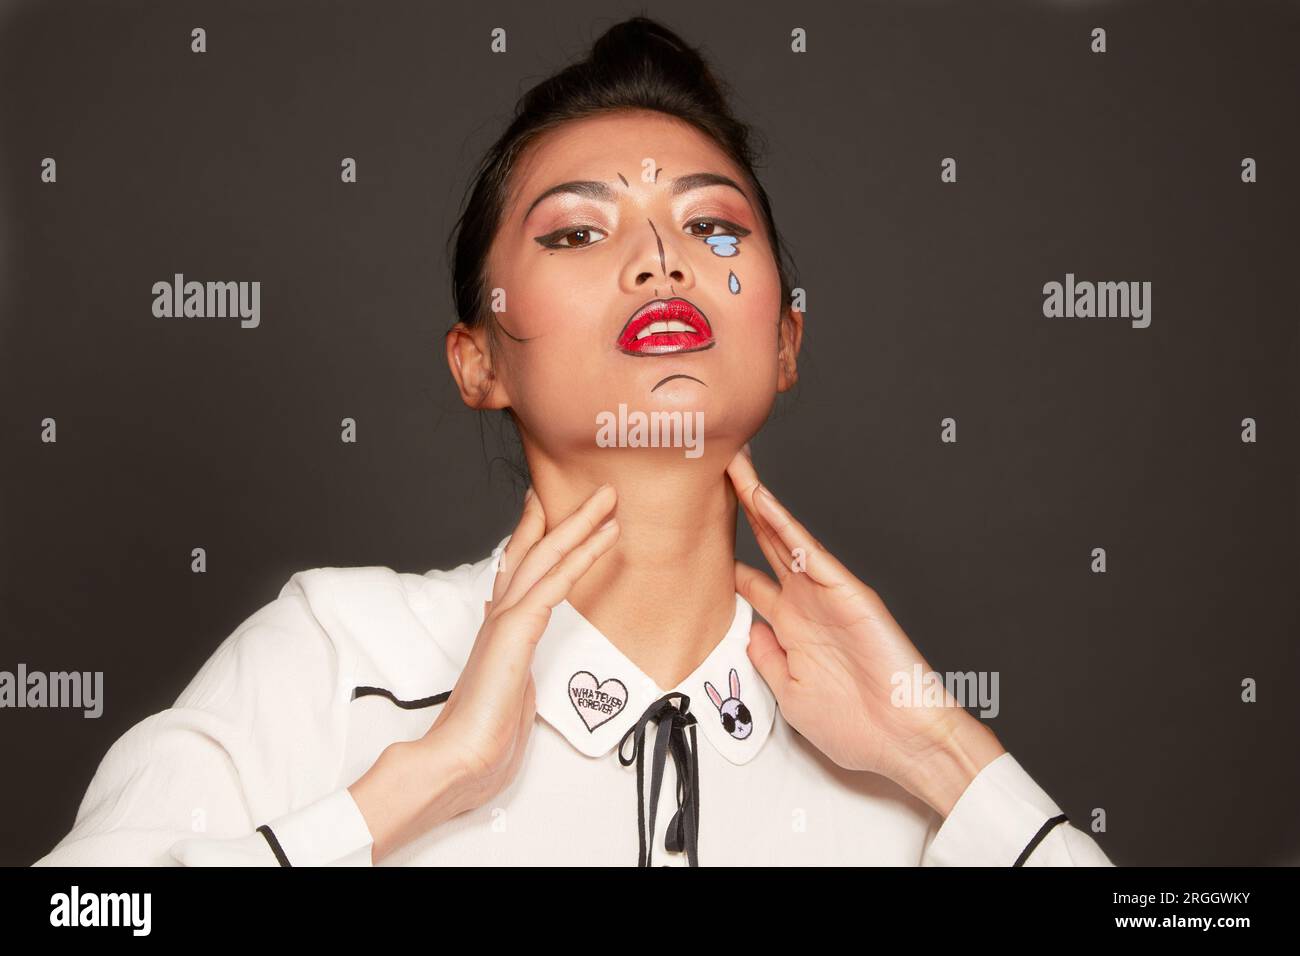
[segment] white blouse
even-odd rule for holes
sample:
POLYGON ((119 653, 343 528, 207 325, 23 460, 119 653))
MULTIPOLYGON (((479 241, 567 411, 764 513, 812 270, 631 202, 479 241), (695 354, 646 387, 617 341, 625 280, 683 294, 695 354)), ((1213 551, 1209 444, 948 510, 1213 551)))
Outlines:
MULTIPOLYGON (((746 652, 753 609, 738 593, 732 627, 696 671, 669 691, 657 686, 566 601, 555 607, 532 666, 539 712, 516 778, 488 804, 450 819, 381 859, 379 866, 504 865, 792 865, 1113 865, 1091 836, 1074 826, 1009 752, 982 768, 945 819, 883 775, 840 769, 786 723, 746 652)), ((387 745, 423 736, 453 688, 476 638, 506 538, 479 562, 418 575, 379 567, 319 568, 295 573, 272 602, 257 611, 220 644, 171 708, 141 720, 112 744, 88 787, 70 833, 34 865, 372 865, 372 836, 347 788, 369 769, 387 745)))

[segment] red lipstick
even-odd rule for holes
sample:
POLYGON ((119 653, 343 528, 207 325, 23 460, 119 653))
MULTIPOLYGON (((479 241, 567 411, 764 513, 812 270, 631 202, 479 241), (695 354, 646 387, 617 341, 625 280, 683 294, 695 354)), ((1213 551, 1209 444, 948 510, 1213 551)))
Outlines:
POLYGON ((666 299, 655 299, 642 306, 627 320, 617 339, 618 349, 626 354, 637 355, 675 354, 712 347, 715 343, 710 325, 703 313, 687 300, 680 297, 666 299))

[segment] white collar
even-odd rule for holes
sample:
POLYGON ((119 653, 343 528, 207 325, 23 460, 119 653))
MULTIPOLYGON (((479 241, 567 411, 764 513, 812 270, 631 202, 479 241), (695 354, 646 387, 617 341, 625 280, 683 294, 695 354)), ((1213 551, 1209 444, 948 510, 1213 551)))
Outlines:
MULTIPOLYGON (((684 694, 703 734, 721 754, 734 764, 745 764, 759 751, 770 733, 775 713, 775 698, 746 655, 753 607, 737 592, 735 614, 729 630, 694 672, 671 689, 661 689, 566 600, 556 606, 536 649, 532 671, 535 683, 537 712, 583 754, 597 758, 612 750, 650 705, 668 693, 684 694), (735 720, 747 710, 751 721, 735 720)), ((510 539, 509 534, 471 572, 474 607, 479 621, 495 582, 497 559, 510 539)), ((456 649, 462 666, 471 649, 474 635, 468 635, 464 644, 456 649)))

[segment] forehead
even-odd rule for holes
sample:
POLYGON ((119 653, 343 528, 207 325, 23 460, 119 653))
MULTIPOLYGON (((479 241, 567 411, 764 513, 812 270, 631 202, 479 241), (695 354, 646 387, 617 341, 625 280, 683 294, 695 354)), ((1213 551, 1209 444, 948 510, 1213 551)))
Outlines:
POLYGON ((686 122, 656 111, 638 110, 605 114, 569 121, 539 137, 528 147, 514 171, 507 214, 515 218, 538 193, 560 182, 578 180, 618 181, 620 173, 631 189, 665 189, 673 177, 696 172, 718 172, 729 176, 748 191, 745 175, 710 137, 686 122), (644 169, 663 170, 656 181, 641 182, 644 169))

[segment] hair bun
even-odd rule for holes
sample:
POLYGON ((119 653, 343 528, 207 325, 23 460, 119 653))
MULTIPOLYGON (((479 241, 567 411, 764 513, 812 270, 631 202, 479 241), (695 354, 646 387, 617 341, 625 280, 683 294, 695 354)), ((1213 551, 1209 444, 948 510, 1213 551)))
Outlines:
POLYGON ((661 88, 667 84, 673 85, 675 95, 709 110, 728 112, 725 84, 720 82, 700 52, 663 24, 643 16, 636 16, 611 26, 594 42, 585 62, 579 65, 587 76, 600 77, 603 83, 621 81, 633 89, 653 85, 661 88))

